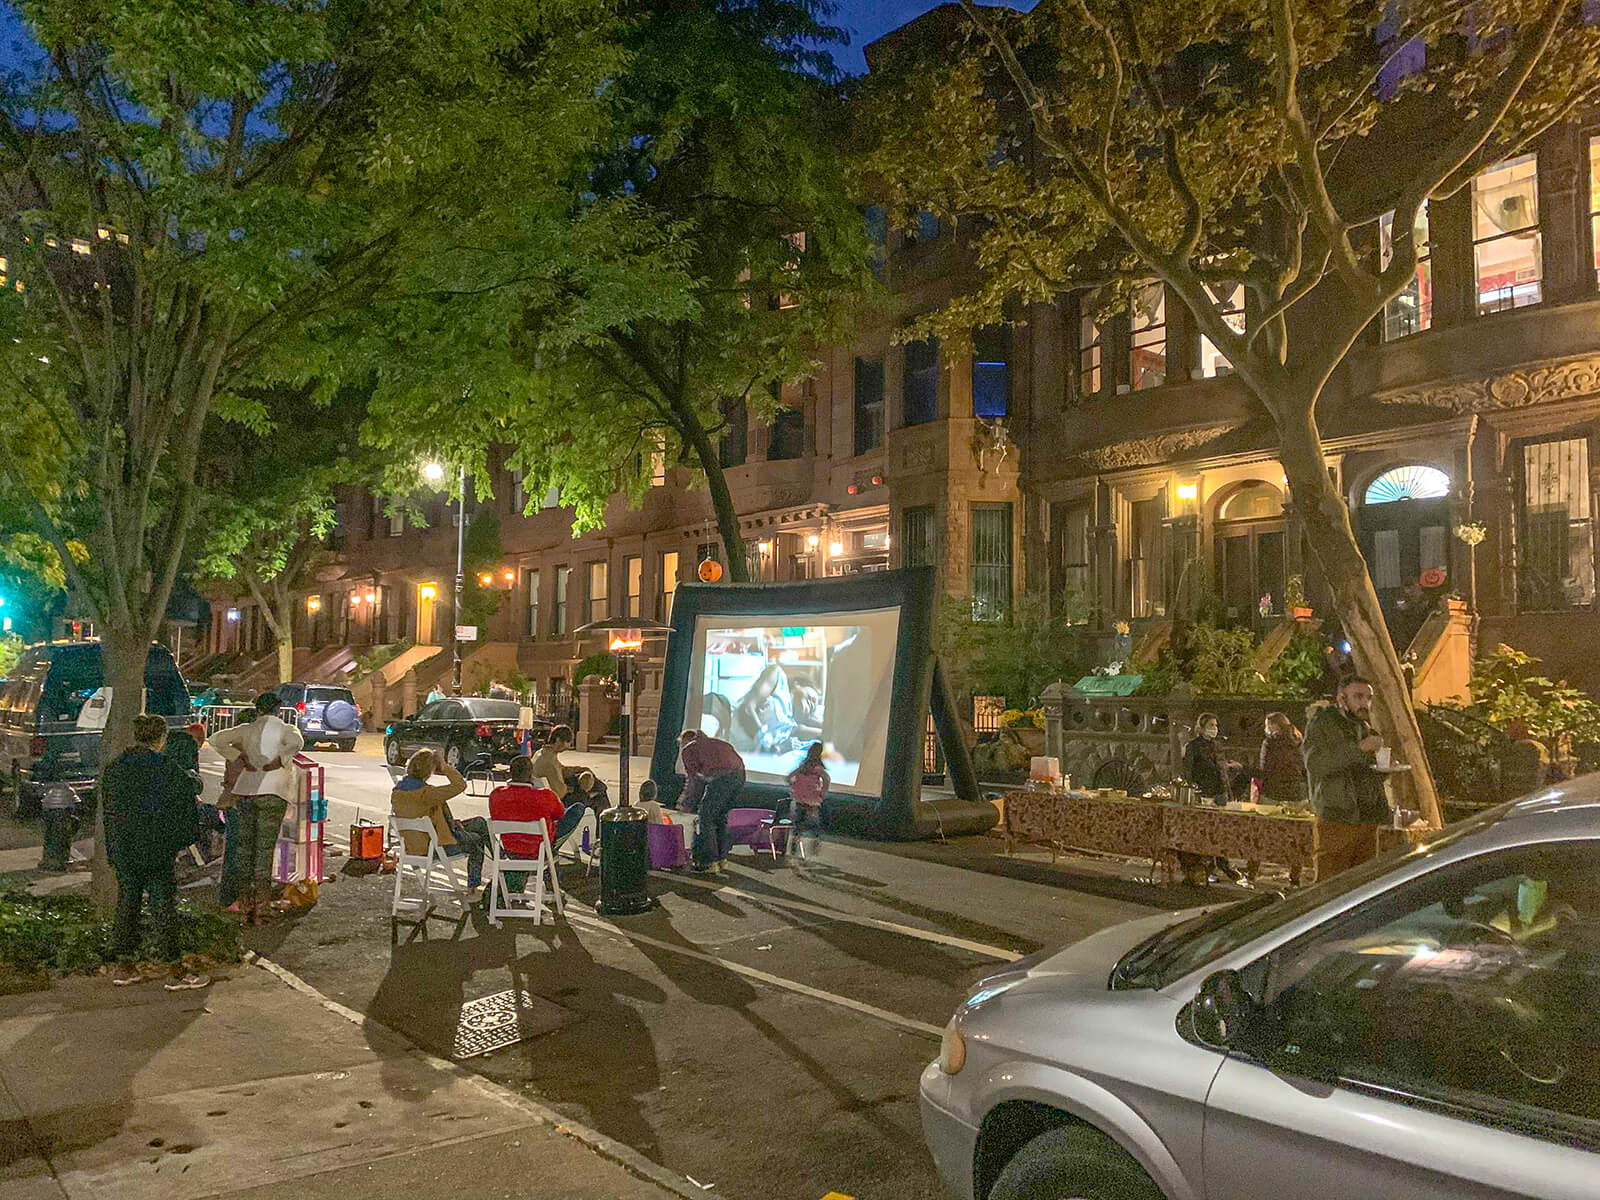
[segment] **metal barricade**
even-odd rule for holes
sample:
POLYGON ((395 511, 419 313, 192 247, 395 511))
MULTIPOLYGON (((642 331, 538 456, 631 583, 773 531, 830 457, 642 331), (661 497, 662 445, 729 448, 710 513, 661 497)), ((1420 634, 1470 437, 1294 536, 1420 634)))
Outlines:
POLYGON ((199 711, 199 718, 204 725, 208 737, 225 729, 231 728, 237 724, 240 714, 255 712, 254 705, 220 704, 203 706, 199 711))

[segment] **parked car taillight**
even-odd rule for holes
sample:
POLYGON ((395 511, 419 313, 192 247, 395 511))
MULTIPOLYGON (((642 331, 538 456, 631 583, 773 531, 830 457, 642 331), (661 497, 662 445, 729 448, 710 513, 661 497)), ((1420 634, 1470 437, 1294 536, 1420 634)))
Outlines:
POLYGON ((493 732, 492 728, 489 724, 480 722, 476 725, 475 732, 475 736, 480 739, 486 740, 490 738, 493 732))
POLYGON ((30 739, 29 748, 30 755, 34 757, 39 757, 44 755, 46 748, 46 744, 45 739, 41 736, 35 736, 30 739))
POLYGON ((295 705, 297 712, 303 713, 307 710, 307 706, 306 702, 302 701, 295 705))

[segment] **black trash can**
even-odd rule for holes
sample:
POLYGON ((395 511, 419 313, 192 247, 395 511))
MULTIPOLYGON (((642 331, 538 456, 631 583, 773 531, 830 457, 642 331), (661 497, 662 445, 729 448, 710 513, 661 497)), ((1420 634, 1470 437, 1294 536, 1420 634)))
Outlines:
POLYGON ((601 895, 597 910, 608 916, 635 915, 649 910, 655 903, 648 893, 648 818, 644 810, 631 807, 611 808, 600 816, 600 871, 601 895))

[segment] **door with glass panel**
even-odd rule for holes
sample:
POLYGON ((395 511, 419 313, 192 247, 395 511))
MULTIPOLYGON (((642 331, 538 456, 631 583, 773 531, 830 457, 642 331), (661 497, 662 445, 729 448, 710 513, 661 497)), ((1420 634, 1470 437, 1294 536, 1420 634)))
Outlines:
POLYGON ((1394 644, 1404 652, 1450 585, 1449 541, 1451 480, 1444 471, 1429 465, 1409 464, 1383 472, 1366 487, 1357 515, 1358 537, 1394 644))

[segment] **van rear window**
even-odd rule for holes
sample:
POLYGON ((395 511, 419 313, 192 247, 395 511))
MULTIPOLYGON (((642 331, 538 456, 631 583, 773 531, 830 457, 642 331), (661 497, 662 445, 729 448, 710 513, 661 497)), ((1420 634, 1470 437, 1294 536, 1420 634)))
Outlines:
POLYGON ((308 687, 306 695, 306 700, 327 703, 339 700, 354 704, 353 692, 349 689, 340 687, 320 687, 308 687))

